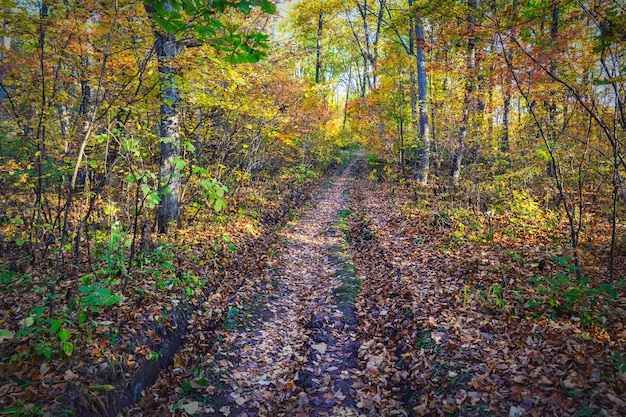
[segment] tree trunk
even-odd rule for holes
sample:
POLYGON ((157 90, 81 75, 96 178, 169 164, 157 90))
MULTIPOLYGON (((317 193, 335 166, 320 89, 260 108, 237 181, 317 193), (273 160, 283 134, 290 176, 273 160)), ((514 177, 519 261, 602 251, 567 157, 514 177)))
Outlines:
POLYGON ((345 130, 347 122, 348 107, 349 103, 350 93, 350 88, 352 81, 352 67, 350 67, 349 70, 348 78, 348 82, 346 86, 346 90, 344 106, 343 111, 343 120, 342 129, 345 130))
POLYGON ((510 85, 506 79, 506 85, 504 89, 503 112, 503 132, 500 145, 500 150, 505 153, 510 152, 509 124, 510 106, 511 93, 510 89, 510 85))
POLYGON ((475 23, 474 15, 477 8, 477 0, 467 0, 468 8, 468 30, 469 34, 467 56, 467 77, 463 107, 463 116, 458 137, 458 144, 453 155, 451 171, 451 181, 454 186, 458 185, 460 178, 462 163, 467 145, 467 133, 469 122, 469 118, 473 100, 472 97, 474 90, 474 73, 476 52, 475 23))
MULTIPOLYGON (((551 143, 555 142, 557 138, 557 130, 558 110, 556 102, 556 91, 550 91, 549 95, 550 97, 548 101, 544 103, 545 108, 547 108, 548 120, 548 136, 551 143)), ((555 4, 552 10, 551 30, 550 31, 553 50, 558 53, 558 48, 557 44, 559 31, 559 5, 555 4)), ((550 177, 557 175, 556 168, 554 161, 550 160, 546 170, 546 175, 550 177)), ((557 61, 557 56, 555 55, 552 60, 550 66, 550 71, 556 75, 558 70, 557 61)))
MULTIPOLYGON (((409 68, 410 90, 411 121, 412 128, 415 129, 418 125, 418 103, 417 82, 415 65, 412 63, 409 68)), ((413 24, 413 18, 409 18, 408 41, 408 47, 407 51, 410 57, 415 57, 416 36, 414 31, 416 25, 413 24)), ((419 133, 416 137, 416 158, 414 162, 414 169, 417 170, 417 162, 419 159, 419 133)), ((408 0, 408 6, 411 11, 413 8, 413 0, 408 0)), ((414 60, 415 64, 417 64, 417 60, 414 60)))
POLYGON ((316 60, 315 79, 315 83, 318 84, 321 82, 321 74, 322 70, 321 57, 322 42, 323 22, 323 10, 320 9, 318 20, 317 38, 316 49, 316 60))
POLYGON ((170 222, 179 223, 180 217, 179 199, 180 187, 180 139, 179 106, 180 98, 177 91, 176 76, 176 69, 173 65, 174 60, 181 50, 181 46, 172 34, 156 33, 155 49, 157 53, 161 86, 160 109, 160 126, 161 159, 158 173, 159 187, 158 191, 161 198, 157 214, 157 226, 160 233, 167 232, 170 222))
POLYGON ((428 182, 429 167, 430 161, 430 134, 428 120, 427 97, 427 83, 424 44, 424 33, 420 18, 418 17, 415 22, 415 35, 417 43, 417 53, 416 57, 418 73, 418 92, 419 114, 419 139, 422 144, 421 155, 419 159, 419 163, 415 178, 419 182, 424 185, 428 182))

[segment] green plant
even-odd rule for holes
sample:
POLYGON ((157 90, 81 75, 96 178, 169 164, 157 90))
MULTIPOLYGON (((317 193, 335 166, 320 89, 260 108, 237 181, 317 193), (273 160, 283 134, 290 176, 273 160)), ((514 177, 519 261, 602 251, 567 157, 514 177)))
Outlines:
POLYGON ((339 216, 339 229, 343 232, 345 240, 349 239, 350 231, 350 229, 347 218, 349 217, 352 212, 352 208, 351 207, 347 207, 347 208, 340 210, 338 214, 339 216))
POLYGON ((23 274, 4 268, 0 268, 0 284, 5 285, 11 285, 12 287, 16 287, 23 283, 30 278, 30 275, 23 274))
POLYGON ((16 417, 26 417, 42 415, 43 411, 41 407, 36 405, 30 404, 25 405, 22 401, 19 401, 16 406, 0 410, 0 415, 8 415, 16 417))
POLYGON ((617 287, 622 284, 604 283, 593 285, 586 276, 577 281, 572 274, 576 272, 577 266, 569 264, 571 258, 554 256, 553 259, 568 272, 560 272, 550 277, 537 276, 530 279, 530 283, 534 285, 531 299, 527 301, 526 306, 533 309, 538 308, 540 313, 547 311, 553 319, 560 315, 578 316, 586 326, 599 321, 604 312, 605 307, 618 299, 617 287))
MULTIPOLYGON (((225 197, 228 192, 228 188, 215 178, 210 180, 205 178, 199 182, 202 197, 204 198, 207 206, 212 208, 216 213, 220 213, 226 205, 226 199, 225 197)), ((207 176, 206 169, 199 167, 194 167, 194 171, 199 173, 203 176, 207 176)))
POLYGON ((502 291, 504 289, 500 283, 494 283, 486 290, 478 292, 480 303, 486 308, 491 311, 497 311, 508 310, 502 291))
POLYGON ((108 234, 104 238, 105 240, 98 243, 96 247, 96 258, 103 261, 102 267, 94 273, 108 277, 128 277, 126 269, 126 251, 132 244, 132 236, 122 229, 120 222, 116 221, 112 225, 108 234))
POLYGON ((528 221, 542 218, 543 212, 536 201, 523 190, 520 191, 512 190, 512 198, 508 203, 511 213, 515 216, 510 219, 512 223, 516 223, 520 221, 528 221))
MULTIPOLYGON (((74 343, 71 341, 72 335, 68 327, 75 327, 75 324, 63 313, 59 313, 59 318, 49 318, 45 313, 49 310, 45 307, 36 307, 31 310, 29 315, 20 321, 21 329, 14 335, 17 337, 27 337, 34 345, 35 354, 50 359, 55 351, 66 356, 71 356, 74 350, 74 343)), ((11 360, 16 361, 22 356, 30 354, 26 351, 25 353, 13 355, 11 360)))
POLYGON ((613 351, 613 355, 609 358, 613 363, 618 371, 624 373, 626 373, 626 355, 622 355, 618 350, 614 350, 616 351, 613 351))
POLYGON ((153 361, 157 361, 163 356, 163 352, 161 351, 157 352, 153 351, 151 351, 148 356, 148 360, 153 361))
POLYGON ((355 301, 360 289, 361 282, 359 279, 351 277, 341 277, 340 279, 343 284, 333 290, 338 303, 341 304, 347 304, 354 305, 355 301))
POLYGON ((86 275, 81 280, 83 285, 79 286, 80 297, 78 299, 78 303, 81 308, 81 314, 79 314, 79 323, 83 323, 87 317, 87 312, 97 313, 104 307, 108 307, 118 303, 121 299, 121 295, 112 293, 111 289, 106 286, 112 283, 109 279, 106 279, 101 282, 91 282, 92 275, 86 275))
POLYGON ((508 249, 504 251, 503 256, 510 259, 514 262, 517 263, 521 263, 522 261, 522 256, 520 252, 515 250, 508 249))
POLYGON ((433 213, 433 219, 431 223, 431 225, 436 226, 441 228, 450 226, 452 223, 452 221, 450 217, 450 213, 449 213, 445 211, 444 212, 438 213, 433 213))
POLYGON ((239 310, 236 308, 231 308, 227 313, 227 318, 224 324, 224 327, 228 330, 230 330, 237 326, 239 315, 239 310))
POLYGON ((420 350, 429 348, 435 345, 435 341, 431 338, 432 331, 428 329, 424 328, 419 328, 421 329, 417 332, 416 339, 417 339, 415 347, 420 350))

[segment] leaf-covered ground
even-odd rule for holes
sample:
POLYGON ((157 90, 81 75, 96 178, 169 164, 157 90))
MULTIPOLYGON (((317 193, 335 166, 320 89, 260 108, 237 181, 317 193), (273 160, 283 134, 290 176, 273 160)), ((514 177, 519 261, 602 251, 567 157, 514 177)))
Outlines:
MULTIPOLYGON (((375 359, 381 365, 365 376, 357 387, 376 394, 367 408, 370 415, 392 415, 402 403, 400 414, 414 415, 449 415, 556 416, 626 415, 626 374, 619 371, 611 357, 625 352, 624 293, 611 298, 606 314, 596 323, 583 326, 574 312, 582 312, 586 300, 577 300, 576 311, 562 311, 553 318, 530 308, 524 297, 544 297, 544 293, 533 293, 529 281, 533 274, 553 274, 560 265, 543 265, 540 272, 534 263, 518 264, 517 268, 505 268, 501 253, 493 243, 467 240, 458 245, 457 225, 443 223, 433 208, 424 209, 409 193, 398 190, 393 194, 387 186, 374 186, 370 181, 362 180, 355 185, 353 202, 356 214, 351 229, 351 248, 363 286, 357 302, 361 345, 359 353, 362 363, 375 359)), ((514 241, 522 249, 521 256, 534 255, 530 236, 514 241)), ((560 301, 559 294, 553 294, 554 301, 560 301)))
MULTIPOLYGON (((214 255, 206 258, 208 234, 187 234, 179 240, 194 248, 175 260, 177 268, 204 270, 205 286, 184 291, 170 285, 164 293, 155 292, 147 278, 122 305, 112 306, 91 320, 97 324, 86 347, 69 361, 55 355, 49 362, 33 355, 12 362, 6 350, 26 351, 23 338, 4 343, 2 406, 20 404, 20 416, 41 405, 45 415, 64 415, 57 410, 76 403, 101 415, 111 415, 121 390, 137 401, 117 414, 125 416, 425 416, 448 415, 471 416, 626 416, 626 374, 618 369, 623 365, 626 342, 624 288, 601 284, 607 270, 597 260, 585 266, 592 282, 577 281, 566 257, 545 242, 556 239, 548 235, 535 206, 514 217, 487 218, 442 206, 428 194, 405 185, 372 183, 367 177, 363 155, 318 190, 314 200, 285 226, 274 228, 295 204, 276 204, 275 214, 260 222, 258 232, 251 235, 249 222, 229 223, 228 242, 215 240, 214 255), (141 365, 159 361, 167 348, 178 350, 151 387, 137 383, 149 373, 141 365), (183 335, 181 346, 171 341, 174 334, 183 335)), ((8 310, 15 317, 23 320, 24 313, 8 310)), ((587 260, 600 255, 589 252, 587 260)), ((523 199, 513 204, 531 204, 523 199)))
MULTIPOLYGON (((376 185, 361 176, 354 182, 346 172, 323 191, 313 206, 285 229, 260 275, 248 281, 230 307, 225 325, 208 350, 195 362, 194 369, 173 367, 145 397, 160 402, 164 414, 173 407, 184 414, 225 416, 280 415, 353 415, 358 416, 421 415, 576 416, 597 415, 620 416, 625 414, 626 376, 611 358, 618 352, 623 355, 625 342, 623 293, 606 306, 612 310, 596 322, 585 323, 573 314, 583 312, 584 300, 577 309, 551 317, 542 310, 529 307, 528 299, 539 296, 526 281, 538 267, 533 261, 512 267, 501 255, 506 244, 519 244, 521 239, 499 242, 501 248, 491 240, 458 241, 454 219, 443 222, 430 210, 415 204, 411 192, 386 185, 376 185), (159 401, 169 394, 171 401, 159 401)), ((563 267, 550 258, 540 269, 546 276, 563 267)), ((525 245, 525 257, 535 254, 533 245, 525 245)), ((135 407, 136 415, 152 415, 143 407, 135 407)), ((521 241, 532 242, 532 232, 521 241)), ((194 350, 193 342, 185 349, 194 350)))
MULTIPOLYGON (((191 351, 184 351, 179 357, 190 363, 213 341, 212 331, 221 326, 238 292, 251 277, 258 276, 277 238, 275 230, 285 223, 293 211, 307 201, 318 180, 311 178, 285 181, 277 177, 265 186, 242 188, 231 199, 226 220, 200 219, 175 235, 155 236, 149 251, 141 253, 142 259, 126 270, 127 247, 123 244, 132 237, 113 228, 103 245, 92 240, 83 253, 91 256, 90 261, 80 262, 80 272, 68 260, 68 268, 56 288, 51 288, 47 279, 48 266, 54 265, 56 253, 50 253, 44 262, 31 263, 21 250, 4 245, 0 248, 4 263, 0 283, 0 327, 11 332, 10 336, 0 334, 0 412, 11 415, 65 415, 93 413, 110 415, 130 403, 146 399, 142 391, 153 382, 158 370, 167 366, 183 335, 199 338, 191 351), (49 313, 51 308, 61 319, 56 334, 50 334, 49 313), (187 324, 197 317, 202 317, 202 331, 187 324), (74 346, 70 354, 64 351, 61 336, 74 346), (104 296, 112 298, 112 303, 104 303, 104 296)), ((175 398, 178 394, 174 388, 170 387, 175 398)))
MULTIPOLYGON (((248 416, 259 415, 359 415, 358 406, 362 406, 351 393, 353 381, 358 381, 360 371, 356 364, 358 345, 356 341, 356 321, 352 306, 358 288, 339 219, 346 202, 353 165, 328 183, 317 200, 299 219, 288 224, 280 233, 280 240, 273 255, 263 266, 259 275, 250 278, 236 295, 229 309, 223 328, 215 333, 212 347, 196 360, 193 370, 180 367, 188 350, 196 350, 199 340, 190 338, 172 367, 146 395, 145 401, 130 412, 139 415, 151 415, 145 408, 146 403, 151 401, 167 410, 172 404, 158 400, 169 394, 173 385, 181 388, 171 397, 177 401, 174 407, 188 414, 248 416)), ((197 316, 189 323, 200 331, 198 337, 202 338, 203 317, 197 316)))

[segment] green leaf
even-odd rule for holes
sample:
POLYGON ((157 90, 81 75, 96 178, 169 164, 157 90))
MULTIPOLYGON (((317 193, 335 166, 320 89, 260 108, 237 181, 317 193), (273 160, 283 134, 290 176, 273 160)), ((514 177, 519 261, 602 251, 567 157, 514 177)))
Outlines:
POLYGON ((202 167, 198 166, 194 166, 193 168, 193 172, 198 174, 201 176, 205 176, 207 173, 206 169, 202 167))
POLYGON ((74 347, 72 343, 70 342, 64 342, 63 345, 63 349, 64 353, 68 356, 71 356, 73 352, 74 347))
POLYGON ((4 340, 5 339, 12 339, 14 335, 14 332, 11 331, 6 329, 0 329, 0 341, 4 340))
POLYGON ((62 324, 61 320, 60 320, 57 319, 52 321, 52 330, 53 334, 56 334, 59 330, 62 324))
POLYGON ((34 316, 28 316, 20 321, 20 325, 24 328, 28 328, 33 326, 34 324, 35 319, 34 316))
POLYGON ((103 298, 106 298, 110 296, 111 294, 111 293, 110 289, 106 288, 99 288, 95 290, 95 292, 96 294, 103 298))
POLYGON ((214 209, 217 213, 221 212, 221 211, 225 206, 225 201, 223 198, 219 198, 215 200, 214 209))
POLYGON ((111 306, 117 303, 121 300, 121 296, 119 295, 115 295, 108 298, 104 301, 104 305, 107 306, 111 306))
POLYGON ((228 244, 227 246, 229 250, 233 251, 233 252, 237 250, 237 248, 234 244, 230 243, 232 244, 228 244))
POLYGON ((59 331, 58 336, 62 343, 63 342, 67 342, 71 335, 70 331, 64 328, 59 331))
POLYGON ((116 389, 116 387, 112 385, 94 385, 96 386, 92 386, 88 387, 88 390, 92 392, 107 391, 112 391, 116 389))
POLYGON ((157 192, 152 192, 146 196, 146 201, 149 208, 153 208, 160 204, 161 199, 160 198, 157 192))
POLYGON ((266 13, 271 14, 275 14, 276 12, 276 5, 271 2, 267 0, 263 0, 260 6, 261 10, 266 13))
POLYGON ((188 393, 190 393, 192 389, 192 388, 191 384, 189 380, 183 380, 182 384, 183 392, 188 393))
POLYGON ((577 416, 585 417, 589 417, 595 415, 596 413, 596 409, 591 407, 585 407, 578 412, 577 416))

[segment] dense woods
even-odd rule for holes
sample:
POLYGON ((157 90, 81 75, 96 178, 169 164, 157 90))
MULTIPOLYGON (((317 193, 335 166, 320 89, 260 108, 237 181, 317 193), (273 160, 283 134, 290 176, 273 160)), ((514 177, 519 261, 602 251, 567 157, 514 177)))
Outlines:
MULTIPOLYGON (((273 4, 267 0, 196 0, 94 1, 0 0, 0 415, 81 415, 90 410, 111 416, 136 403, 170 361, 191 373, 202 354, 173 357, 186 336, 209 352, 242 316, 242 296, 265 285, 261 277, 280 247, 279 231, 324 193, 334 175, 347 167, 357 180, 339 220, 363 288, 351 301, 359 317, 359 362, 365 370, 357 387, 363 415, 452 415, 535 415, 490 394, 502 381, 474 383, 470 372, 446 365, 447 379, 421 367, 440 361, 441 339, 457 347, 483 341, 459 337, 450 321, 426 330, 433 317, 477 317, 477 322, 502 321, 480 335, 511 340, 544 337, 551 357, 569 370, 572 351, 583 348, 590 356, 577 362, 579 373, 556 382, 543 371, 515 382, 559 387, 561 399, 534 403, 538 415, 622 415, 626 410, 626 9, 620 1, 510 0, 315 0, 273 4), (186 325, 212 332, 210 336, 187 335, 186 325), (371 375, 372 357, 383 376, 371 375), (384 282, 397 275, 397 283, 385 290, 384 282)), ((195 374, 165 376, 179 388, 161 396, 161 412, 211 415, 208 397, 199 400, 191 394, 209 383, 195 374)), ((508 358, 486 374, 501 375, 508 358)), ((228 414, 216 405, 215 416, 228 414)))

